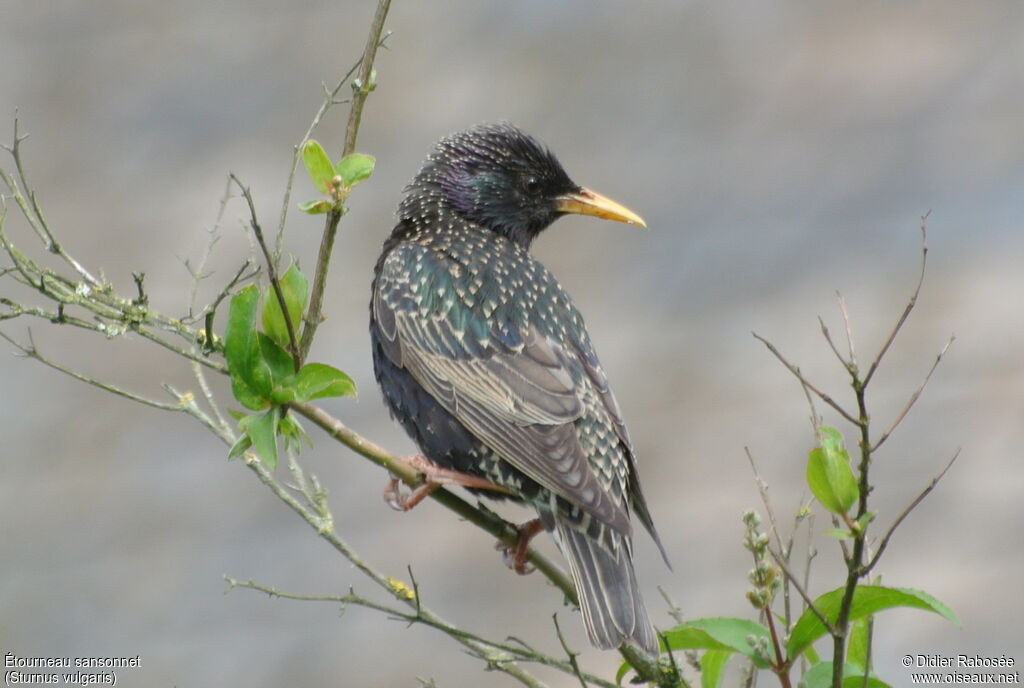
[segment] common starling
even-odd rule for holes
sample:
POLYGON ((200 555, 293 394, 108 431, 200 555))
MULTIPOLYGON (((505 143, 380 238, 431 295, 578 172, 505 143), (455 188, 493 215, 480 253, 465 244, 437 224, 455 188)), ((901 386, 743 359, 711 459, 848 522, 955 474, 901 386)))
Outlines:
POLYGON ((488 492, 493 497, 511 496, 536 508, 542 528, 552 533, 569 564, 591 643, 609 649, 631 638, 653 655, 659 645, 638 589, 632 563, 631 508, 665 555, 639 484, 634 450, 619 408, 581 316, 559 281, 528 250, 540 232, 565 213, 580 213, 644 226, 643 219, 628 209, 573 182, 552 153, 513 125, 480 125, 440 140, 408 188, 398 210, 398 221, 374 268, 370 325, 374 370, 387 405, 430 462, 446 469, 480 477, 506 489, 511 495, 488 492))

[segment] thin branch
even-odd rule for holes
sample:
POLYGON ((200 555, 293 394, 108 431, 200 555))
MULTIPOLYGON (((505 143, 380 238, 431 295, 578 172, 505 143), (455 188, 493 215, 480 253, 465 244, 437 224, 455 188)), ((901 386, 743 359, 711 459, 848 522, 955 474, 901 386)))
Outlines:
POLYGON ((769 547, 767 551, 775 562, 780 568, 786 577, 796 589, 807 605, 818 618, 830 635, 835 636, 836 629, 823 613, 819 610, 804 588, 797 579, 790 571, 786 563, 781 556, 769 547))
POLYGON ((936 475, 924 489, 899 515, 885 534, 879 544, 878 549, 869 562, 860 569, 860 576, 867 575, 875 566, 884 552, 892 535, 905 519, 931 492, 952 466, 960 454, 960 449, 957 449, 953 456, 940 473, 936 475))
POLYGON ((375 15, 372 22, 363 55, 358 79, 353 84, 353 95, 351 100, 350 115, 347 123, 344 147, 342 158, 354 152, 365 101, 368 95, 375 87, 373 80, 373 67, 381 36, 391 0, 379 0, 375 15))
POLYGON ((577 661, 578 652, 575 652, 570 649, 561 630, 556 613, 553 613, 552 618, 558 639, 567 656, 573 672, 579 681, 582 688, 588 688, 587 682, 582 673, 577 661))
MULTIPOLYGON (((253 581, 243 581, 225 576, 229 589, 237 587, 260 591, 272 597, 302 601, 334 602, 343 605, 353 605, 381 612, 398 621, 403 621, 410 625, 422 624, 440 631, 467 647, 472 655, 488 662, 489 668, 509 673, 503 668, 516 666, 512 662, 529 662, 551 667, 566 673, 574 673, 571 664, 539 652, 526 645, 521 646, 491 640, 452 625, 419 603, 414 612, 405 612, 398 608, 371 600, 356 594, 354 590, 345 595, 308 595, 285 592, 273 587, 262 585, 253 581)), ((620 688, 614 683, 581 671, 586 680, 603 688, 620 688)), ((400 601, 408 606, 414 606, 420 600, 417 593, 414 598, 399 597, 400 601)), ((538 682, 525 685, 544 685, 538 682)), ((388 589, 393 595, 395 590, 388 589)))
POLYGON ((839 351, 831 336, 830 332, 823 319, 819 314, 818 319, 821 331, 829 346, 841 364, 846 368, 850 368, 852 363, 843 357, 843 356, 839 351))
MULTIPOLYGON (((417 486, 421 481, 420 473, 405 461, 347 427, 339 420, 317 406, 306 403, 294 403, 289 407, 307 418, 334 438, 354 451, 379 465, 410 486, 417 486)), ((472 506, 454 493, 442 488, 431 493, 431 497, 453 511, 462 518, 471 522, 507 544, 515 544, 519 533, 514 526, 490 511, 472 506)), ((576 604, 577 601, 575 588, 572 582, 560 567, 548 558, 531 547, 528 553, 528 561, 576 604)))
MULTIPOLYGON (((353 83, 353 95, 347 124, 343 157, 354 152, 363 109, 367 96, 373 89, 373 64, 381 39, 381 35, 391 0, 380 0, 369 33, 361 62, 358 80, 353 83)), ((317 329, 322 319, 323 298, 333 247, 342 210, 334 207, 327 215, 319 249, 308 309, 304 319, 305 323, 299 348, 299 361, 306 361, 317 329)))
POLYGON ((768 485, 761 477, 757 468, 755 461, 749 448, 745 446, 744 450, 751 468, 764 506, 768 515, 770 527, 780 549, 785 553, 788 561, 788 549, 784 545, 781 537, 777 528, 777 523, 772 506, 768 497, 768 485))
POLYGON ((763 610, 768 627, 773 647, 775 659, 772 663, 773 669, 780 681, 782 688, 791 688, 791 682, 788 669, 785 658, 783 656, 779 639, 774 620, 774 615, 769 606, 763 610))
POLYGON ((867 386, 870 382, 879 365, 915 306, 923 283, 926 267, 928 250, 927 245, 927 219, 930 211, 921 217, 921 261, 918 279, 910 298, 902 313, 881 349, 871 364, 863 380, 863 386, 867 386))
POLYGON ((268 278, 278 301, 286 327, 289 339, 289 352, 292 357, 294 369, 297 373, 301 369, 302 362, 295 330, 287 303, 284 296, 275 265, 265 241, 261 227, 258 221, 250 189, 242 184, 240 180, 232 173, 229 178, 237 185, 248 205, 250 216, 250 226, 264 257, 267 266, 268 278))
POLYGON ((31 331, 29 331, 30 343, 26 345, 0 331, 0 337, 19 350, 24 357, 36 360, 51 368, 80 381, 108 392, 153 408, 169 411, 183 412, 182 403, 165 403, 136 394, 70 369, 42 355, 37 348, 32 340, 31 331))
POLYGON ((849 354, 849 361, 852 372, 856 371, 858 366, 855 352, 851 321, 849 313, 845 299, 840 292, 836 291, 836 297, 843 318, 849 354))
MULTIPOLYGON (((325 96, 301 140, 294 148, 291 164, 283 198, 275 244, 274 258, 275 264, 279 263, 283 247, 283 239, 290 205, 290 201, 295 175, 304 145, 310 138, 313 132, 329 109, 333 106, 348 103, 350 99, 336 99, 337 94, 359 68, 364 58, 360 57, 334 87, 330 90, 324 85, 325 96)), ((384 47, 390 32, 386 32, 378 41, 378 48, 384 47)))
POLYGON ((657 589, 665 602, 667 606, 667 613, 675 620, 677 624, 681 624, 685 622, 685 618, 681 609, 663 586, 658 585, 657 589))
POLYGON ((871 448, 872 452, 876 451, 888 438, 895 429, 902 421, 919 398, 937 367, 951 345, 955 340, 955 335, 952 335, 943 348, 936 357, 932 365, 921 383, 911 396, 905 405, 888 428, 883 433, 871 448))
POLYGON ((207 276, 203 274, 208 262, 212 255, 214 247, 220 238, 219 229, 225 213, 228 203, 232 197, 231 192, 232 180, 230 176, 226 179, 225 188, 218 205, 218 211, 213 225, 207 231, 209 238, 197 267, 194 270, 186 259, 184 263, 192 278, 189 291, 189 318, 193 317, 196 312, 199 286, 201 281, 207 276))
POLYGON ((754 332, 752 334, 757 340, 761 341, 778 360, 808 389, 839 413, 844 418, 855 425, 860 425, 859 421, 836 402, 827 394, 820 390, 806 379, 798 367, 788 361, 771 342, 754 332))
POLYGON ((42 213, 36 196, 28 182, 21 153, 21 144, 28 136, 20 136, 18 131, 19 121, 16 115, 14 122, 13 145, 3 147, 12 155, 19 178, 29 196, 30 204, 26 200, 11 177, 0 169, 0 174, 3 178, 16 202, 29 223, 48 251, 59 256, 74 269, 85 282, 96 288, 101 287, 101 282, 92 276, 82 265, 63 249, 52 233, 42 213))

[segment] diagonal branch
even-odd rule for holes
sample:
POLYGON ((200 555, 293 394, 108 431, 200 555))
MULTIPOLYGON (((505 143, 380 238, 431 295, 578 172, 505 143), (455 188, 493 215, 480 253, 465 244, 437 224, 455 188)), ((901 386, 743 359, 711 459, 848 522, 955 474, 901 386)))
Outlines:
POLYGON ((915 287, 908 302, 887 339, 871 364, 863 380, 863 386, 867 387, 882 360, 915 306, 922 287, 926 268, 928 250, 927 245, 927 219, 930 211, 921 217, 921 261, 918 279, 915 287))
POLYGON ((74 269, 87 284, 94 287, 101 287, 101 282, 92 276, 80 263, 64 250, 51 231, 39 205, 38 200, 27 179, 21 154, 21 144, 29 135, 19 135, 19 120, 15 115, 12 146, 3 146, 13 157, 18 176, 29 197, 27 201, 12 177, 0 169, 0 174, 8 188, 12 197, 19 206, 29 223, 48 251, 59 256, 74 269))
POLYGON ((931 492, 952 466, 960 454, 960 450, 958 449, 947 464, 900 514, 893 523, 883 537, 876 552, 869 562, 860 569, 860 576, 867 575, 875 566, 884 552, 891 537, 897 528, 903 521, 931 492))
POLYGON ((291 315, 281 287, 275 263, 271 256, 263 235, 262 229, 258 221, 250 189, 242 184, 238 177, 232 173, 229 178, 240 188, 243 197, 247 202, 250 214, 250 226, 264 257, 267 267, 268 277, 281 310, 289 338, 289 353, 292 358, 294 369, 298 373, 302 364, 295 330, 291 315))
MULTIPOLYGON (((308 403, 294 403, 289 407, 310 420, 332 437, 354 451, 384 468, 407 484, 414 487, 423 482, 419 471, 402 459, 354 431, 319 407, 308 403)), ((473 506, 454 493, 444 489, 437 489, 430 496, 463 518, 507 544, 515 544, 519 533, 514 526, 490 511, 473 506)), ((527 559, 568 598, 576 603, 576 591, 572 582, 557 564, 531 547, 527 559)))
POLYGON ((830 397, 830 396, 819 389, 806 379, 798 367, 787 360, 771 342, 754 332, 752 334, 757 340, 761 341, 778 360, 799 380, 804 387, 812 392, 835 410, 844 418, 853 424, 858 426, 861 424, 859 420, 848 412, 830 397))
POLYGON ((902 421, 919 398, 934 372, 947 351, 956 338, 954 334, 947 342, 943 348, 936 357, 932 365, 921 383, 911 396, 905 405, 888 428, 883 433, 871 448, 873 453, 884 443, 895 429, 902 421))
POLYGON ((815 604, 797 578, 789 570, 785 562, 781 556, 769 547, 768 552, 775 562, 780 568, 790 583, 794 586, 805 602, 822 623, 825 628, 830 635, 835 636, 837 632, 834 626, 815 604))

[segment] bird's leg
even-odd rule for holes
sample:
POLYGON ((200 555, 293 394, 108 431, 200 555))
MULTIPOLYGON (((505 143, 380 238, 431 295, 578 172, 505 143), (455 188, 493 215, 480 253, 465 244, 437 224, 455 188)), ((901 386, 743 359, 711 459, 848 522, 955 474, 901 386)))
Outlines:
POLYGON ((502 551, 505 563, 517 573, 523 575, 531 573, 534 569, 527 560, 529 544, 533 537, 544 530, 541 520, 536 518, 517 526, 517 537, 515 543, 511 545, 499 542, 495 549, 502 551))
POLYGON ((401 457, 407 464, 423 475, 423 482, 407 494, 401 492, 399 480, 394 477, 390 479, 383 492, 384 499, 393 508, 400 511, 408 511, 442 485, 454 485, 509 493, 509 489, 478 476, 445 468, 433 463, 421 454, 401 457))

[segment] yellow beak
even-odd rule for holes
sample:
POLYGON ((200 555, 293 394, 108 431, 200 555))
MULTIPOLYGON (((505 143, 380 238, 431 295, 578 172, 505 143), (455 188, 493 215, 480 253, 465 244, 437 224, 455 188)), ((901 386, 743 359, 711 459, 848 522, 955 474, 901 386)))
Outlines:
POLYGON ((563 195, 556 198, 556 208, 561 212, 589 215, 646 227, 645 221, 638 215, 619 203, 586 188, 581 188, 578 192, 563 195))

